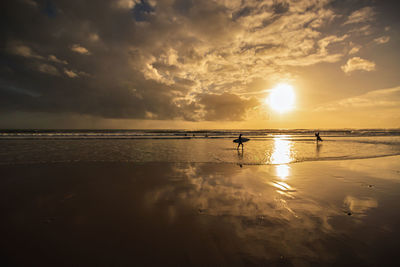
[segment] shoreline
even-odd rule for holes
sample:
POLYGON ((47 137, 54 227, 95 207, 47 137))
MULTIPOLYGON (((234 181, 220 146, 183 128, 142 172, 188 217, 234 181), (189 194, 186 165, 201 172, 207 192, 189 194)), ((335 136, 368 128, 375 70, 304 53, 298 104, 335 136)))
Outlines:
POLYGON ((72 161, 55 161, 49 162, 45 161, 43 162, 18 162, 14 163, 6 162, 0 162, 0 166, 8 166, 41 165, 50 164, 48 165, 57 164, 119 164, 130 164, 134 165, 153 164, 164 164, 162 163, 171 164, 211 164, 232 165, 255 166, 270 166, 289 165, 306 163, 327 162, 347 161, 362 160, 370 160, 384 158, 392 158, 399 157, 400 159, 400 154, 392 154, 388 155, 382 155, 370 156, 354 158, 326 158, 306 160, 300 161, 296 161, 285 163, 271 163, 267 164, 257 163, 226 162, 184 162, 186 161, 178 162, 151 161, 141 162, 127 160, 125 161, 106 161, 108 160, 100 161, 101 160, 93 161, 82 161, 78 160, 72 161))

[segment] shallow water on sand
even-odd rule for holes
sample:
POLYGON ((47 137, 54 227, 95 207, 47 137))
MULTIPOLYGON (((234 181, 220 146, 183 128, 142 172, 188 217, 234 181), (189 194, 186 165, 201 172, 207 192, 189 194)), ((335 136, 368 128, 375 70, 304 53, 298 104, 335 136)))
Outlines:
POLYGON ((49 162, 142 162, 220 163, 249 164, 283 164, 295 162, 329 160, 336 160, 379 157, 400 154, 400 136, 331 136, 323 137, 324 141, 316 143, 315 138, 309 135, 305 136, 291 135, 271 135, 267 137, 252 137, 250 141, 244 144, 244 149, 237 150, 237 144, 233 143, 231 138, 193 138, 135 139, 62 139, 0 139, 0 164, 11 164, 49 162))

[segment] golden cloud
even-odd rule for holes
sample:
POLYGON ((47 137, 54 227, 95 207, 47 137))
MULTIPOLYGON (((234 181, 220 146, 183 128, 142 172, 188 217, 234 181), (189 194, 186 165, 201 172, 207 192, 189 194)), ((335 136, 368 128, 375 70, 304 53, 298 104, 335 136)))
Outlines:
POLYGON ((350 59, 349 59, 345 65, 341 66, 341 68, 345 73, 349 73, 358 70, 367 71, 371 71, 375 70, 375 63, 371 61, 358 57, 354 57, 350 59))

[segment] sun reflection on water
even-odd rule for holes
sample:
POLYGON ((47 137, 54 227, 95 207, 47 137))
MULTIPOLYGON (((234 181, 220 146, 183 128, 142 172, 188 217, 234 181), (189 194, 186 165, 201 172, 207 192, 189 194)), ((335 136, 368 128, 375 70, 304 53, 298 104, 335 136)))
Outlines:
POLYGON ((281 138, 275 138, 274 141, 274 150, 271 156, 270 161, 272 164, 285 164, 290 162, 294 160, 293 159, 291 153, 292 144, 293 142, 289 140, 285 140, 281 138))
POLYGON ((291 186, 286 183, 282 182, 272 182, 274 183, 269 183, 273 186, 283 191, 288 191, 292 190, 291 186))
POLYGON ((290 172, 290 167, 287 165, 277 165, 276 167, 275 165, 276 175, 282 179, 286 179, 289 176, 290 172))
POLYGON ((287 178, 290 174, 290 167, 286 164, 293 161, 292 150, 292 141, 288 140, 285 140, 281 138, 275 138, 274 141, 274 149, 272 154, 270 158, 270 163, 273 164, 277 164, 276 169, 276 175, 279 177, 283 180, 287 178))

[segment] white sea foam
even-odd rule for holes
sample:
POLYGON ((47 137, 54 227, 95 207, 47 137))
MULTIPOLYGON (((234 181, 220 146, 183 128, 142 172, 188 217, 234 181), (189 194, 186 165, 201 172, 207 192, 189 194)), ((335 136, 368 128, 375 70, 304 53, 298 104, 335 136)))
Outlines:
POLYGON ((299 138, 304 137, 313 137, 316 131, 320 132, 322 136, 336 137, 379 136, 400 136, 400 129, 370 129, 366 130, 334 129, 329 130, 307 129, 264 129, 260 130, 195 130, 131 130, 0 130, 0 140, 5 139, 146 139, 181 138, 231 138, 236 137, 241 133, 245 136, 252 138, 263 139, 268 139, 273 138, 277 135, 284 137, 295 137, 299 138))

